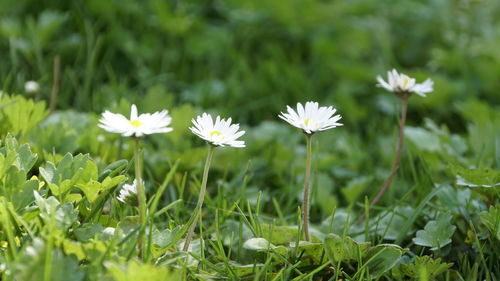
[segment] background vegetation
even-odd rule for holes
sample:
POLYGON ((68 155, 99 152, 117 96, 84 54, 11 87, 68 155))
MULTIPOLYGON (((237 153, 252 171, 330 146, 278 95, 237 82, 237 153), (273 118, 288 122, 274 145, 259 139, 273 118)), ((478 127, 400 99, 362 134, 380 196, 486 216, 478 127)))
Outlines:
POLYGON ((500 78, 500 1, 461 0, 355 1, 285 0, 169 1, 153 0, 21 1, 3 0, 0 4, 0 88, 0 135, 2 139, 0 162, 0 270, 3 280, 166 280, 218 278, 258 280, 334 280, 341 278, 348 280, 498 280, 500 276, 500 207, 498 203, 500 176, 500 127, 499 98, 500 78), (132 180, 132 151, 131 141, 105 132, 96 126, 100 113, 106 109, 127 114, 131 103, 136 103, 142 113, 168 108, 173 118, 173 133, 147 137, 145 146, 146 184, 149 198, 159 199, 156 213, 151 213, 150 254, 143 262, 135 258, 135 210, 115 199, 121 185, 132 180), (218 149, 215 156, 204 213, 203 241, 189 261, 177 257, 178 229, 187 221, 195 205, 206 147, 187 130, 191 119, 203 110, 230 117, 247 129, 245 149, 218 149), (314 147, 312 222, 318 239, 316 244, 297 246, 298 210, 303 179, 305 151, 303 135, 276 118, 286 105, 312 100, 338 108, 345 126, 318 135, 314 147), (420 80, 430 77, 435 81, 435 91, 426 98, 411 97, 406 142, 400 171, 391 189, 365 221, 357 220, 365 211, 365 202, 375 195, 389 172, 397 137, 398 98, 375 86, 375 77, 394 67, 420 80), (24 82, 35 79, 42 89, 36 94, 25 93, 24 82), (244 243, 250 238, 264 238, 277 248, 262 244, 244 243), (58 89, 54 90, 54 63, 59 62, 58 89))

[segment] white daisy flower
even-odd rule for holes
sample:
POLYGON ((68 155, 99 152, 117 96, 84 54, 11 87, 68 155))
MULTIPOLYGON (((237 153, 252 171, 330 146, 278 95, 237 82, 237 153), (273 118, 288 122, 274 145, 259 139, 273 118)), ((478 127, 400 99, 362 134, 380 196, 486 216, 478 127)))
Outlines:
POLYGON ((341 115, 335 115, 336 109, 331 106, 327 107, 319 107, 318 102, 306 102, 305 107, 300 103, 297 103, 297 111, 287 105, 287 109, 288 113, 281 112, 279 117, 295 127, 302 129, 304 133, 311 135, 317 131, 322 131, 337 127, 338 126, 344 125, 337 122, 342 118, 341 115))
POLYGON ((137 181, 135 180, 134 179, 133 184, 124 184, 121 189, 118 196, 117 197, 118 200, 124 203, 132 205, 137 205, 137 181))
POLYGON ((402 73, 398 73, 394 68, 392 71, 388 71, 388 82, 384 81, 381 76, 377 76, 377 81, 380 83, 376 86, 382 87, 388 90, 397 94, 408 94, 415 93, 423 97, 426 97, 426 93, 433 92, 433 81, 430 79, 425 80, 423 83, 416 83, 416 80, 402 73))
POLYGON ((192 132, 201 138, 213 145, 218 146, 245 147, 245 142, 237 139, 241 136, 245 134, 245 131, 239 131, 239 124, 231 124, 232 119, 230 118, 226 120, 217 116, 214 124, 212 116, 204 112, 201 116, 197 116, 197 118, 192 120, 194 127, 189 128, 192 132))
POLYGON ((38 92, 40 88, 38 83, 35 81, 27 81, 24 86, 25 88, 26 93, 33 94, 38 92))
POLYGON ((138 115, 136 104, 131 105, 131 114, 129 119, 122 115, 113 113, 106 111, 102 114, 102 118, 98 121, 100 122, 98 126, 109 132, 118 133, 124 136, 130 136, 141 137, 144 135, 159 133, 166 133, 172 131, 172 128, 168 127, 172 119, 168 114, 168 110, 164 110, 160 112, 156 112, 152 114, 146 113, 138 115))

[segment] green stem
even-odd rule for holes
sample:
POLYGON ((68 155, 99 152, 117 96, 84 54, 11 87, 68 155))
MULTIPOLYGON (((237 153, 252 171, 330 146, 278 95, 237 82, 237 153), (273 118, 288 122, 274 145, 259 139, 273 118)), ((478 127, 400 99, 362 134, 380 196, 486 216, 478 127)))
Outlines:
POLYGON ((183 251, 187 251, 190 243, 193 237, 195 228, 199 217, 200 216, 206 191, 206 187, 207 183, 209 169, 213 154, 214 148, 212 145, 209 145, 207 157, 205 163, 202 181, 198 201, 192 219, 189 221, 192 221, 187 233, 186 239, 183 247, 183 251))
POLYGON ((304 185, 303 204, 302 208, 303 222, 303 227, 306 241, 310 241, 309 226, 309 219, 310 197, 310 179, 311 169, 312 147, 312 135, 306 135, 307 150, 306 159, 306 163, 305 180, 304 185))
POLYGON ((141 138, 135 137, 134 142, 135 176, 136 186, 138 199, 139 211, 139 216, 140 228, 138 240, 138 244, 140 255, 140 257, 145 257, 145 238, 144 233, 146 225, 146 195, 144 185, 142 178, 143 166, 142 159, 142 155, 141 138))

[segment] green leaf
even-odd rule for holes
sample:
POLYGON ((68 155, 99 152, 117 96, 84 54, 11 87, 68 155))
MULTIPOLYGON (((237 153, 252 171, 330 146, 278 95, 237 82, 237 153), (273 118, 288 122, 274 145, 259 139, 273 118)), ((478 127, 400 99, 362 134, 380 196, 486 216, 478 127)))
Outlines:
POLYGON ((471 169, 463 167, 458 164, 451 164, 451 170, 456 176, 456 181, 458 186, 474 187, 491 188, 500 186, 500 171, 489 168, 479 168, 471 169))
POLYGON ((182 275, 176 271, 172 271, 169 267, 163 266, 155 266, 151 264, 147 263, 143 264, 132 260, 126 263, 119 264, 121 263, 110 262, 104 265, 107 267, 109 273, 115 281, 136 281, 140 280, 155 281, 173 281, 182 280, 182 275))
POLYGON ((302 255, 302 260, 305 260, 309 258, 313 260, 314 262, 318 263, 322 260, 323 256, 324 248, 323 243, 314 243, 306 241, 300 241, 298 245, 297 246, 295 242, 291 242, 289 247, 289 251, 291 252, 295 250, 302 255))
POLYGON ((398 245, 390 244, 380 244, 369 249, 364 258, 364 265, 368 270, 369 274, 374 278, 378 277, 389 270, 397 264, 400 259, 402 255, 402 249, 398 245))
POLYGON ((32 152, 30 146, 27 144, 23 144, 16 149, 17 155, 18 153, 16 160, 14 164, 15 165, 21 170, 26 171, 24 172, 29 172, 36 162, 37 160, 37 155, 33 153, 32 152))
POLYGON ((74 241, 68 239, 64 239, 62 243, 62 247, 65 254, 68 255, 75 255, 80 261, 86 258, 86 255, 82 243, 74 241))
POLYGON ((377 234, 383 236, 387 240, 396 240, 398 236, 403 231, 404 227, 414 211, 413 207, 407 206, 397 206, 391 211, 387 211, 381 212, 378 216, 371 220, 374 226, 374 230, 376 230, 377 234))
POLYGON ((27 181, 27 176, 37 159, 37 155, 32 153, 28 144, 19 145, 16 139, 10 135, 8 135, 5 140, 4 145, 0 150, 0 180, 2 180, 3 184, 0 188, 0 195, 2 195, 9 199, 17 210, 25 207, 34 200, 33 193, 38 187, 38 181, 35 179, 27 181))
POLYGON ((488 211, 484 211, 479 214, 480 216, 481 222, 484 224, 497 240, 500 240, 500 205, 495 205, 497 206, 490 206, 490 207, 488 211))
POLYGON ((14 96, 10 97, 6 95, 2 95, 0 101, 0 107, 2 107, 2 123, 4 123, 4 128, 5 132, 10 132, 18 136, 24 137, 47 116, 48 112, 45 108, 45 102, 35 102, 31 99, 27 99, 21 96, 14 96))
POLYGON ((337 266, 338 261, 358 261, 365 255, 369 248, 369 243, 359 243, 347 236, 341 237, 332 233, 327 235, 324 242, 325 252, 333 266, 337 266))
POLYGON ((439 187, 439 192, 436 194, 443 207, 444 208, 451 211, 456 214, 460 214, 464 212, 471 199, 471 190, 467 188, 459 189, 447 185, 443 185, 439 187))
POLYGON ((77 221, 78 217, 78 211, 74 209, 72 204, 68 203, 61 205, 57 199, 52 196, 46 199, 43 198, 39 193, 35 191, 34 194, 36 204, 40 212, 40 216, 46 224, 50 224, 51 222, 52 213, 55 212, 55 216, 54 214, 57 229, 61 231, 65 231, 70 227, 77 221))
POLYGON ((271 249, 276 247, 276 246, 272 244, 267 240, 263 238, 251 238, 244 242, 243 247, 243 248, 251 250, 266 250, 271 249))
POLYGON ((361 176, 349 181, 346 186, 341 191, 343 195, 349 203, 354 203, 357 199, 365 190, 371 182, 372 182, 373 178, 372 176, 361 176))
MULTIPOLYGON (((55 166, 52 162, 47 162, 44 167, 39 167, 40 174, 47 183, 53 194, 57 196, 68 193, 77 184, 83 184, 93 180, 97 180, 97 167, 90 159, 89 154, 79 154, 73 157, 69 152, 55 166)), ((67 202, 65 200, 63 196, 63 202, 67 202)))
POLYGON ((99 193, 102 189, 102 184, 96 181, 92 181, 84 184, 77 184, 76 187, 83 191, 84 195, 85 193, 85 198, 91 203, 93 203, 97 198, 99 193))
MULTIPOLYGON (((235 262, 229 262, 229 266, 230 266, 232 271, 238 276, 243 276, 248 275, 254 273, 264 267, 264 264, 250 264, 242 265, 235 262)), ((218 265, 221 266, 225 266, 222 263, 218 265)))
POLYGON ((172 230, 168 229, 165 229, 161 231, 157 230, 154 231, 152 235, 152 242, 153 244, 162 248, 167 246, 171 244, 173 239, 175 238, 175 235, 183 228, 180 226, 178 226, 172 230))
POLYGON ((401 279, 407 277, 405 278, 410 278, 419 279, 421 272, 426 272, 430 280, 434 280, 435 278, 443 273, 453 266, 453 263, 446 263, 442 262, 441 258, 435 259, 428 256, 416 256, 412 262, 405 264, 401 264, 393 269, 393 274, 397 276, 401 279))
MULTIPOLYGON (((12 267, 12 275, 14 276, 14 280, 33 281, 39 281, 44 276, 45 270, 47 264, 46 259, 47 255, 46 253, 47 249, 45 243, 40 238, 35 238, 32 243, 24 248, 19 259, 15 261, 12 267)), ((81 270, 77 259, 74 255, 66 256, 63 253, 60 249, 54 249, 50 255, 51 257, 51 267, 52 269, 50 279, 52 281, 78 281, 83 280, 84 274, 81 270)))
POLYGON ((417 245, 428 247, 431 247, 431 250, 437 250, 451 243, 452 242, 451 237, 455 231, 456 227, 450 223, 453 215, 442 213, 438 215, 437 220, 429 221, 425 226, 424 230, 417 231, 416 236, 412 241, 417 245))
POLYGON ((276 252, 283 255, 287 253, 287 248, 283 246, 276 246, 272 244, 267 240, 263 238, 251 238, 244 242, 243 247, 243 248, 254 251, 263 252, 276 252))
POLYGON ((422 151, 437 152, 440 150, 440 146, 441 142, 438 136, 432 132, 422 128, 417 127, 405 126, 405 135, 418 149, 422 151))
POLYGON ((298 228, 295 226, 276 226, 268 224, 261 224, 262 232, 262 236, 269 240, 272 243, 276 245, 285 244, 292 242, 297 240, 297 234, 298 228))
POLYGON ((76 237, 78 241, 82 242, 86 242, 92 238, 98 233, 102 233, 103 229, 102 225, 98 223, 85 223, 80 226, 74 230, 75 237, 76 237))

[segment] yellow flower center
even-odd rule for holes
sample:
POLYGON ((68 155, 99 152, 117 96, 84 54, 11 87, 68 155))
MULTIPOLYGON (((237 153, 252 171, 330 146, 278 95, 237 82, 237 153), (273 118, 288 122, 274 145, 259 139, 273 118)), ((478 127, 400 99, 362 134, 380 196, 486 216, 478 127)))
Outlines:
POLYGON ((132 126, 136 128, 140 127, 142 124, 142 122, 137 119, 129 121, 132 126))
POLYGON ((317 125, 317 121, 309 118, 306 118, 304 121, 305 126, 308 126, 310 122, 311 123, 313 124, 311 125, 317 125))
POLYGON ((407 77, 405 77, 403 81, 403 87, 406 88, 408 84, 410 79, 407 77))
POLYGON ((215 131, 210 132, 210 137, 213 137, 215 134, 215 136, 219 136, 223 134, 219 131, 217 130, 213 130, 215 131))

